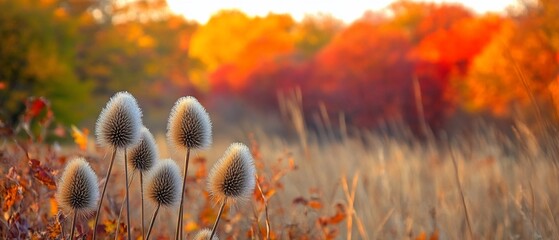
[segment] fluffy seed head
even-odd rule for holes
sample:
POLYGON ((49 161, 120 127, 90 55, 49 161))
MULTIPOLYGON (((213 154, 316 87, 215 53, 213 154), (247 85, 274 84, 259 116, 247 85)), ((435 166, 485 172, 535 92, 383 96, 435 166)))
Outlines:
POLYGON ((155 203, 164 206, 171 206, 176 204, 180 201, 181 187, 181 182, 182 180, 180 170, 176 163, 170 159, 165 159, 158 162, 148 176, 145 187, 146 191, 146 197, 155 203))
MULTIPOLYGON (((201 230, 194 236, 193 240, 209 240, 210 234, 211 236, 211 230, 206 228, 201 230)), ((211 240, 219 240, 219 239, 216 234, 215 233, 211 240)))
POLYGON ((155 162, 158 158, 158 152, 156 144, 153 136, 150 132, 146 127, 142 127, 139 142, 128 150, 128 157, 130 166, 134 170, 138 170, 144 173, 150 170, 153 166, 155 162))
POLYGON ((209 179, 208 186, 210 192, 213 197, 220 202, 224 199, 234 202, 249 197, 253 192, 255 185, 255 171, 254 162, 250 151, 246 145, 239 143, 233 143, 226 151, 224 155, 212 168, 209 174, 208 179, 209 179))
POLYGON ((116 148, 125 148, 136 144, 140 137, 140 130, 142 126, 142 113, 134 97, 127 92, 118 92, 111 98, 105 107, 101 112, 97 121, 95 132, 98 144, 103 147, 108 146, 116 148))
POLYGON ((86 214, 95 210, 99 198, 98 179, 91 167, 84 159, 80 157, 72 160, 66 165, 59 182, 57 191, 55 195, 57 201, 62 210, 67 213, 75 211, 79 214, 86 214))
POLYGON ((211 122, 208 114, 203 106, 193 97, 189 96, 180 98, 173 107, 170 114, 167 127, 167 138, 171 146, 181 149, 187 148, 194 149, 203 149, 209 147, 212 141, 211 136, 211 122))

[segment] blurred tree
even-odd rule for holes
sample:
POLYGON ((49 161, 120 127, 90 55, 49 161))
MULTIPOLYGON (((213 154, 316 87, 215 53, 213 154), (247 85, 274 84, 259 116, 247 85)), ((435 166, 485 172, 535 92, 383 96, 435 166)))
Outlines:
POLYGON ((341 33, 317 55, 313 76, 303 88, 303 92, 312 103, 322 99, 330 111, 337 113, 342 112, 352 117, 354 124, 358 126, 373 126, 380 120, 390 120, 401 119, 407 98, 411 93, 411 74, 413 69, 410 61, 408 61, 406 55, 411 47, 407 34, 403 32, 384 25, 376 25, 362 21, 351 25, 341 33))
MULTIPOLYGON (((207 24, 197 30, 192 38, 191 47, 189 53, 191 57, 198 59, 205 65, 204 71, 212 73, 222 67, 226 67, 228 74, 218 74, 211 78, 211 87, 231 89, 231 91, 240 91, 246 84, 246 79, 252 69, 267 60, 291 53, 295 48, 295 39, 292 30, 296 24, 289 15, 270 14, 265 17, 250 18, 238 11, 223 11, 211 18, 207 24)), ((204 78, 204 74, 193 73, 204 78)), ((226 70, 218 70, 222 73, 226 70)))
MULTIPOLYGON (((502 21, 500 17, 495 15, 486 15, 486 16, 474 18, 463 18, 454 22, 450 27, 441 28, 427 35, 410 51, 409 56, 414 62, 415 66, 414 75, 418 82, 421 90, 422 105, 425 110, 423 116, 432 127, 436 128, 440 127, 453 112, 459 100, 455 88, 458 83, 468 72, 472 59, 482 51, 482 50, 498 31, 502 21)), ((415 115, 418 111, 409 111, 408 114, 415 115)))
POLYGON ((296 36, 296 44, 297 52, 305 58, 309 58, 313 56, 321 49, 330 42, 333 37, 343 29, 343 22, 329 15, 320 15, 316 16, 308 16, 303 19, 302 22, 297 24, 295 32, 296 36))
POLYGON ((467 109, 478 111, 488 110, 500 116, 510 116, 512 109, 523 111, 527 108, 535 109, 550 103, 549 87, 558 76, 559 68, 558 59, 559 25, 556 17, 559 13, 559 9, 554 1, 542 0, 536 3, 526 5, 524 10, 514 18, 506 21, 501 30, 483 51, 476 57, 464 83, 461 87, 463 95, 465 99, 464 103, 467 109))
POLYGON ((74 69, 74 58, 76 53, 74 47, 77 43, 77 27, 62 6, 59 1, 49 1, 27 0, 20 1, 0 0, 0 8, 3 12, 0 16, 0 80, 5 86, 0 93, 1 116, 13 124, 23 105, 23 100, 29 96, 45 96, 49 98, 56 116, 60 121, 68 123, 79 121, 87 114, 87 95, 92 87, 91 83, 77 79, 74 69))

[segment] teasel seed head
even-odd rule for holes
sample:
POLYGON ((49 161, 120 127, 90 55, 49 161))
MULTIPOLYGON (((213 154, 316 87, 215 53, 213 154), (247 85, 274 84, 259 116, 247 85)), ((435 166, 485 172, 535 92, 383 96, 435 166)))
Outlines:
POLYGON ((138 170, 143 173, 145 173, 151 169, 154 165, 158 158, 158 152, 154 137, 146 127, 141 127, 140 139, 138 143, 132 147, 128 149, 128 155, 129 163, 131 167, 134 171, 138 170))
POLYGON ((101 112, 97 121, 95 132, 98 144, 103 147, 110 146, 114 148, 125 148, 136 144, 140 137, 140 132, 142 125, 142 113, 134 97, 127 92, 118 92, 110 99, 105 107, 101 112))
POLYGON ((149 173, 146 183, 145 189, 146 189, 145 193, 147 198, 152 200, 154 203, 169 207, 175 205, 180 201, 182 181, 180 169, 174 161, 170 159, 167 159, 158 161, 153 170, 149 173))
MULTIPOLYGON (((194 236, 193 240, 209 240, 209 238, 211 234, 211 230, 206 228, 201 230, 194 236)), ((214 235, 211 240, 218 240, 220 239, 216 236, 218 235, 214 235)))
POLYGON ((61 209, 66 213, 71 213, 75 211, 79 215, 86 215, 91 212, 95 211, 99 196, 98 178, 89 164, 84 158, 79 157, 72 160, 67 164, 60 179, 55 197, 61 209))
POLYGON ((209 116, 204 107, 193 97, 189 96, 180 98, 173 107, 170 114, 167 127, 167 136, 169 144, 175 148, 182 149, 188 148, 191 149, 204 149, 210 146, 212 142, 211 136, 212 126, 209 116))
POLYGON ((250 151, 246 145, 239 143, 233 143, 226 151, 224 155, 212 168, 208 176, 208 186, 210 194, 219 202, 225 199, 231 202, 248 198, 253 192, 255 185, 255 172, 254 161, 250 151))

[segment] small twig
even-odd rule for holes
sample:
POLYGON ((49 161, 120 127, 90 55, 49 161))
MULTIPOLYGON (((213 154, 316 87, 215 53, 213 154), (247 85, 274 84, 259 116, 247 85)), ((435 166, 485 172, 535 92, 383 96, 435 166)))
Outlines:
POLYGON ((70 236, 72 240, 74 239, 74 235, 75 227, 77 216, 77 212, 78 211, 74 210, 74 214, 72 223, 71 234, 70 236))
POLYGON ((127 152, 125 147, 124 151, 125 163, 124 162, 125 174, 126 193, 125 197, 127 214, 127 239, 130 240, 131 240, 131 229, 130 220, 129 201, 129 196, 128 177, 128 171, 127 156, 127 152))
POLYGON ((374 233, 374 236, 376 236, 372 239, 378 239, 378 234, 382 229, 386 223, 387 223, 394 211, 394 208, 391 208, 387 214, 385 216, 379 225, 376 229, 374 233))
POLYGON ((187 148, 187 153, 186 151, 184 170, 183 182, 182 187, 180 204, 178 217, 177 222, 176 237, 174 239, 179 240, 179 235, 181 240, 182 238, 182 225, 183 205, 184 195, 186 182, 186 178, 188 169, 190 152, 190 148, 187 148))
POLYGON ((220 208, 216 221, 213 226, 211 234, 208 239, 211 240, 215 234, 216 230, 220 220, 220 218, 224 209, 225 205, 227 201, 227 199, 223 199, 223 202, 220 208))
POLYGON ((144 202, 143 185, 143 174, 140 170, 140 182, 141 200, 141 220, 142 234, 142 238, 146 237, 145 236, 144 221, 144 202))
POLYGON ((269 240, 270 238, 270 224, 268 212, 268 208, 267 199, 264 194, 261 188, 260 184, 258 180, 259 179, 257 174, 255 174, 256 179, 256 185, 260 193, 264 203, 265 215, 266 233, 266 239, 269 240))
MULTIPOLYGON (((121 205, 119 212, 118 219, 117 217, 116 224, 117 222, 115 233, 115 240, 118 240, 118 236, 120 224, 120 220, 123 210, 124 206, 124 202, 122 202, 121 205)), ((136 172, 133 172, 131 178, 130 176, 129 187, 132 183, 136 172)), ((143 234, 142 236, 144 236, 143 234)))
POLYGON ((531 216, 533 231, 536 231, 535 213, 535 196, 533 188, 532 183, 530 180, 529 183, 531 194, 532 201, 531 212, 532 216, 531 216))
POLYGON ((105 181, 100 200, 98 204, 97 212, 95 222, 93 228, 93 240, 95 240, 96 239, 97 227, 98 222, 101 208, 102 204, 105 194, 107 186, 111 173, 113 165, 117 150, 118 149, 114 148, 109 167, 107 174, 105 178, 105 181))
POLYGON ((358 174, 355 173, 352 180, 352 187, 350 191, 345 175, 342 179, 342 188, 344 191, 345 196, 348 202, 348 206, 347 213, 348 217, 347 226, 348 231, 347 235, 347 239, 352 239, 352 232, 353 218, 354 216, 357 223, 358 230, 360 234, 362 239, 368 239, 367 234, 359 217, 358 217, 354 208, 355 196, 357 189, 358 178, 358 174))
POLYGON ((155 210, 151 221, 150 224, 146 238, 146 240, 148 240, 150 236, 152 229, 154 225, 154 223, 156 219, 156 217, 160 208, 160 204, 158 204, 155 210))
POLYGON ((465 216, 468 228, 470 239, 474 239, 473 234, 472 228, 469 216, 465 199, 462 187, 460 181, 458 168, 455 157, 451 147, 450 144, 448 145, 455 172, 455 175, 457 183, 460 193, 465 214, 465 216))

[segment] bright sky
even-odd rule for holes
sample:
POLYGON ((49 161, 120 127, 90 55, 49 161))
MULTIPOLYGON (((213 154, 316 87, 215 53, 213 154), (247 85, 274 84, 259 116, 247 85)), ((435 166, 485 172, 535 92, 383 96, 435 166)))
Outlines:
MULTIPOLYGON (((172 11, 178 14, 182 14, 185 18, 195 20, 201 23, 206 23, 213 14, 222 9, 238 9, 249 15, 266 16, 269 12, 280 13, 288 13, 292 15, 295 20, 301 20, 305 15, 310 14, 324 13, 333 15, 348 24, 361 17, 366 10, 381 10, 388 6, 393 0, 309 0, 239 0, 235 1, 229 0, 167 0, 169 6, 172 11)), ((457 2, 462 4, 478 13, 493 12, 502 12, 509 6, 514 4, 517 0, 433 0, 430 2, 457 2)))

